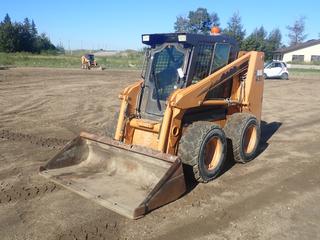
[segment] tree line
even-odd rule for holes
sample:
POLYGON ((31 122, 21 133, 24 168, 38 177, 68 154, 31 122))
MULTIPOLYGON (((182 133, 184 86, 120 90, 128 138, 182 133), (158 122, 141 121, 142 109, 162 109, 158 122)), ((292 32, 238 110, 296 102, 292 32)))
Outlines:
MULTIPOLYGON (((286 47, 282 42, 282 34, 279 28, 273 29, 269 34, 263 26, 255 28, 251 34, 247 35, 240 16, 239 12, 235 12, 228 21, 226 28, 222 28, 222 33, 234 37, 238 42, 241 50, 247 51, 256 50, 265 52, 266 56, 266 59, 271 59, 273 52, 281 47, 286 47)), ((194 11, 189 11, 187 17, 178 16, 174 25, 175 32, 199 33, 206 34, 210 34, 211 27, 215 26, 220 27, 220 21, 217 13, 209 13, 206 8, 199 8, 194 11)), ((302 42, 306 39, 305 28, 305 17, 301 17, 292 24, 294 25, 287 26, 289 41, 290 39, 290 46, 296 45, 302 42)))
POLYGON ((19 52, 23 51, 26 52, 39 53, 43 51, 57 51, 58 49, 53 45, 48 37, 45 33, 38 34, 37 28, 33 20, 30 21, 28 18, 25 18, 23 22, 12 22, 10 17, 7 13, 2 22, 0 22, 0 52, 19 52))

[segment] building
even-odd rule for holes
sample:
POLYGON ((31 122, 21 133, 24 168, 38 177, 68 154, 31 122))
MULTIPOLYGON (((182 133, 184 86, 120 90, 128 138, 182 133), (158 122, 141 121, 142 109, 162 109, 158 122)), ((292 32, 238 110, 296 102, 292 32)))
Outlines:
POLYGON ((281 60, 285 62, 320 62, 320 39, 318 40, 310 40, 306 42, 289 47, 276 50, 273 56, 274 60, 281 60))

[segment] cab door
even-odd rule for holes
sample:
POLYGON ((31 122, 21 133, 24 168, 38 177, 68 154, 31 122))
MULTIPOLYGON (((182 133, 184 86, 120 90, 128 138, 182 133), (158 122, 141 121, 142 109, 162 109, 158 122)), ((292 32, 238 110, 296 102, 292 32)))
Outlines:
POLYGON ((150 66, 148 72, 147 79, 144 84, 144 88, 143 93, 141 104, 142 115, 146 114, 155 116, 162 117, 166 108, 166 102, 171 93, 177 89, 183 86, 183 82, 179 76, 179 71, 186 72, 187 61, 189 52, 177 43, 166 43, 151 51, 150 56, 150 66))

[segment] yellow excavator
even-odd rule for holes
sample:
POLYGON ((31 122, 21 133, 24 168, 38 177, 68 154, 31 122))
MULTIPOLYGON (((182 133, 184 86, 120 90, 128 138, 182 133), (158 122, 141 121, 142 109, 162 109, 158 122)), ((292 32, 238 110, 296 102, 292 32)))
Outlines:
POLYGON ((227 151, 232 154, 236 162, 245 163, 255 158, 259 149, 260 133, 260 122, 262 106, 264 80, 263 75, 264 54, 260 52, 240 52, 236 41, 232 38, 221 34, 207 35, 184 33, 171 33, 167 34, 142 34, 142 43, 149 45, 142 73, 142 79, 125 88, 119 96, 121 103, 118 115, 108 129, 106 136, 99 136, 83 132, 76 138, 71 141, 55 156, 39 169, 41 175, 62 186, 124 216, 134 219, 140 218, 149 212, 181 197, 186 191, 186 183, 191 177, 202 183, 206 183, 218 177, 226 162, 227 151), (191 170, 192 175, 184 174, 187 169, 191 170))

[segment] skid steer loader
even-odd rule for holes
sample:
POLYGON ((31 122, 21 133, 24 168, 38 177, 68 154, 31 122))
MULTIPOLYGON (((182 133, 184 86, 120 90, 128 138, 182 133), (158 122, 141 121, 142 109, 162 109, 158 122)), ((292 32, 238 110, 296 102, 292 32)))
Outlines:
POLYGON ((260 122, 264 82, 263 73, 264 54, 260 52, 239 52, 235 39, 222 35, 206 35, 183 33, 142 35, 142 42, 150 47, 146 54, 142 75, 142 79, 124 89, 120 95, 121 105, 116 118, 105 137, 82 132, 80 136, 70 142, 52 159, 44 166, 40 167, 40 174, 72 191, 96 202, 105 207, 130 218, 136 219, 161 206, 177 199, 185 193, 188 178, 184 171, 184 167, 191 169, 194 177, 198 182, 206 183, 218 177, 226 160, 227 149, 233 154, 235 162, 246 163, 256 156, 260 139, 260 122))
POLYGON ((81 67, 82 69, 86 69, 91 70, 89 69, 94 68, 98 67, 98 65, 95 59, 95 56, 92 54, 86 54, 81 57, 81 67))

